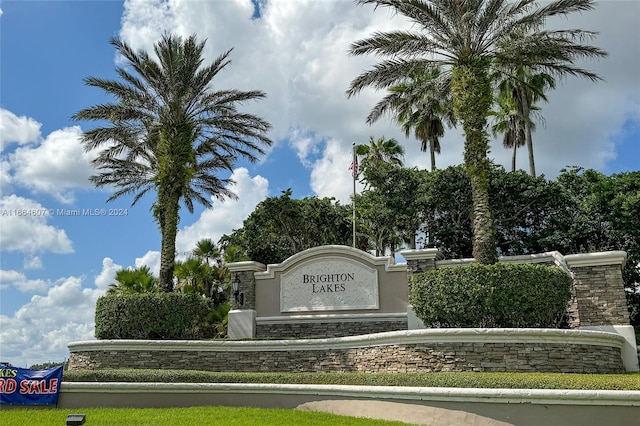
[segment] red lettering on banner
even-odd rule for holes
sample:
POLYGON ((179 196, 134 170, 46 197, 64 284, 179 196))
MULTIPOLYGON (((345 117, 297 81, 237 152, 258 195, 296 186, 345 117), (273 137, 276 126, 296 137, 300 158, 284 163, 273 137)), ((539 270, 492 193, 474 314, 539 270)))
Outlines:
POLYGON ((17 383, 15 379, 8 379, 0 378, 0 393, 10 394, 14 392, 16 392, 15 391, 17 387, 17 383))
POLYGON ((55 394, 57 390, 58 379, 51 379, 47 385, 47 380, 22 380, 20 383, 20 394, 55 394))

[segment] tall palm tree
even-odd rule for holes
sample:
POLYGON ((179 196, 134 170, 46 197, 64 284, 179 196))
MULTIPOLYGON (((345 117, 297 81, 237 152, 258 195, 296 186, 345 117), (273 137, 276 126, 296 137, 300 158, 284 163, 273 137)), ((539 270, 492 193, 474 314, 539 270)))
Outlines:
POLYGON ((144 51, 135 51, 121 40, 114 38, 111 43, 127 62, 127 67, 117 67, 119 81, 90 77, 84 80, 87 85, 98 88, 115 98, 114 102, 97 105, 79 111, 72 117, 77 120, 100 121, 99 126, 83 133, 82 142, 86 151, 101 149, 93 164, 100 172, 90 178, 96 187, 116 187, 109 201, 128 194, 134 194, 133 204, 150 191, 156 192, 153 214, 161 232, 160 290, 172 292, 175 258, 175 244, 181 201, 192 213, 194 201, 210 208, 211 196, 221 199, 236 196, 228 189, 231 179, 217 177, 220 172, 229 173, 239 156, 254 162, 271 142, 265 135, 271 125, 259 117, 238 111, 238 104, 265 98, 263 91, 211 90, 212 81, 230 62, 229 57, 231 50, 225 52, 208 65, 204 65, 203 50, 206 42, 199 42, 194 35, 184 39, 178 36, 166 35, 153 47, 157 60, 144 51))
POLYGON ((498 98, 501 98, 515 107, 514 121, 517 121, 523 132, 517 132, 518 139, 515 144, 515 146, 527 145, 529 164, 529 174, 535 178, 536 174, 533 147, 532 134, 535 129, 535 123, 532 118, 532 114, 540 109, 536 104, 539 100, 548 101, 543 91, 555 88, 555 79, 549 74, 542 72, 536 72, 530 67, 519 66, 514 69, 502 74, 498 87, 498 98))
POLYGON ((491 128, 494 137, 501 133, 503 134, 503 146, 508 149, 512 149, 511 170, 514 173, 516 169, 516 159, 517 149, 525 145, 525 130, 522 121, 518 115, 517 107, 512 97, 510 92, 505 94, 501 93, 497 98, 497 110, 490 113, 494 118, 494 123, 491 128))
POLYGON ((367 118, 367 123, 371 124, 376 121, 385 113, 395 113, 395 119, 401 126, 407 138, 414 130, 414 135, 421 143, 421 152, 430 152, 430 163, 432 172, 436 167, 435 154, 441 151, 439 140, 445 133, 445 122, 452 126, 455 121, 451 106, 450 87, 449 80, 439 78, 441 73, 438 68, 416 73, 408 78, 402 83, 391 87, 388 94, 373 108, 367 118))
POLYGON ((148 266, 144 266, 133 269, 121 269, 116 272, 115 278, 115 282, 110 285, 107 291, 107 295, 114 295, 118 296, 142 293, 152 293, 157 291, 157 279, 152 274, 148 266))
POLYGON ((377 7, 387 7, 414 23, 410 31, 375 32, 371 37, 353 43, 350 48, 351 55, 373 54, 387 58, 351 81, 347 94, 350 98, 365 88, 385 89, 401 83, 416 72, 443 67, 443 78, 450 78, 455 117, 461 121, 465 135, 464 156, 465 169, 471 180, 473 207, 473 255, 482 265, 497 262, 495 228, 488 194, 490 163, 487 157, 488 149, 487 118, 493 101, 491 69, 503 70, 513 66, 526 66, 554 75, 575 75, 598 81, 599 75, 578 67, 576 61, 585 57, 605 57, 607 52, 579 41, 593 37, 594 33, 582 30, 547 30, 544 23, 549 18, 593 9, 594 0, 554 0, 541 6, 532 0, 357 0, 358 5, 371 4, 377 7))

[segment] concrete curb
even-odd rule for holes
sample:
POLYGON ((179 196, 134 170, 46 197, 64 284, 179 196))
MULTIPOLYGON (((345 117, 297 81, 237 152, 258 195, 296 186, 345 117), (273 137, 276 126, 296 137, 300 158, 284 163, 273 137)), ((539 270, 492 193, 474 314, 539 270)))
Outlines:
POLYGON ((510 404, 520 404, 618 406, 640 407, 640 391, 596 390, 517 389, 455 388, 427 387, 359 386, 337 385, 270 384, 200 383, 131 383, 109 382, 104 383, 88 382, 63 382, 61 386, 61 394, 71 396, 78 393, 111 394, 134 393, 157 394, 161 393, 182 394, 238 394, 287 395, 310 396, 311 401, 314 396, 385 400, 401 402, 414 401, 483 402, 510 404))

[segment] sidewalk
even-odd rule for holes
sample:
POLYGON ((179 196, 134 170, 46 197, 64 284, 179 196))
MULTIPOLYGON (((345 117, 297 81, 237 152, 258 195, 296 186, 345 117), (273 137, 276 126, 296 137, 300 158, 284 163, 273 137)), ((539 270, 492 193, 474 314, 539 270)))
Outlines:
POLYGON ((355 400, 326 400, 308 402, 297 406, 296 409, 306 411, 319 411, 346 416, 399 421, 415 425, 444 426, 513 426, 512 424, 485 417, 472 413, 420 405, 379 401, 355 400))

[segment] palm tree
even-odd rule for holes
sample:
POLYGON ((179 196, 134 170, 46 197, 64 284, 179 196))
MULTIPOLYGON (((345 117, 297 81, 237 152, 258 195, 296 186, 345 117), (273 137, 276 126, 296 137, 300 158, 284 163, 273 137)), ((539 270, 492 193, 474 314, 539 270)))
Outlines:
POLYGON ((194 293, 209 296, 211 289, 206 287, 209 280, 210 270, 207 264, 203 262, 200 258, 194 257, 189 257, 183 261, 176 261, 174 273, 176 278, 176 290, 188 293, 194 293))
POLYGON ((166 35, 154 47, 157 60, 144 51, 136 52, 121 40, 115 38, 110 41, 129 66, 116 68, 120 81, 90 77, 84 80, 87 85, 99 88, 115 98, 115 102, 97 105, 81 110, 72 117, 77 120, 101 121, 100 126, 83 133, 82 142, 86 151, 101 149, 92 164, 101 172, 90 178, 96 187, 112 186, 118 188, 108 200, 112 200, 125 195, 134 194, 133 205, 146 193, 154 190, 157 196, 153 208, 153 215, 161 231, 160 291, 172 291, 175 259, 175 244, 181 201, 192 213, 194 201, 210 208, 211 196, 221 199, 236 196, 227 188, 232 180, 216 176, 222 172, 229 173, 239 156, 254 162, 271 142, 265 134, 271 126, 259 117, 238 111, 237 104, 265 98, 263 91, 211 90, 212 81, 230 62, 229 57, 231 50, 225 52, 208 65, 203 65, 204 42, 198 42, 195 36, 184 39, 178 36, 166 35))
POLYGON ((494 123, 491 128, 493 136, 496 137, 499 133, 503 133, 503 146, 508 149, 512 149, 511 171, 515 173, 516 167, 516 156, 518 148, 525 145, 525 130, 521 120, 518 115, 517 108, 514 101, 509 92, 508 93, 497 96, 497 110, 490 113, 494 118, 494 123))
POLYGON ((386 139, 383 137, 376 139, 370 136, 369 145, 363 144, 356 145, 356 154, 363 159, 360 162, 360 169, 367 180, 378 170, 385 164, 402 166, 403 162, 404 148, 394 139, 386 139))
POLYGON ((488 149, 487 119, 493 100, 491 74, 492 69, 503 70, 513 66, 524 66, 554 75, 575 75, 598 81, 599 75, 577 67, 576 61, 585 57, 605 57, 607 52, 592 46, 581 44, 581 40, 593 37, 594 33, 582 30, 548 30, 544 28, 547 18, 593 9, 594 0, 554 0, 541 6, 532 0, 357 0, 358 4, 372 4, 378 7, 387 7, 413 22, 411 30, 405 31, 376 32, 370 37, 353 43, 350 48, 351 55, 375 54, 387 58, 354 79, 346 93, 351 98, 365 88, 385 89, 401 83, 414 73, 443 67, 442 79, 450 77, 454 115, 461 121, 465 135, 464 156, 465 169, 471 180, 473 207, 473 255, 482 265, 497 262, 495 228, 488 194, 490 163, 487 157, 488 149))
POLYGON ((430 162, 432 172, 436 167, 435 154, 441 151, 439 140, 445 134, 444 121, 453 126, 455 121, 451 107, 450 90, 450 81, 439 78, 441 73, 440 69, 434 69, 410 76, 406 81, 390 88, 388 94, 372 110, 367 118, 367 123, 371 124, 379 119, 384 113, 395 112, 395 119, 400 125, 408 138, 413 128, 416 139, 421 142, 421 152, 430 152, 430 162))
POLYGON ((532 68, 520 66, 511 71, 503 74, 498 86, 498 98, 513 106, 513 116, 521 130, 515 134, 519 138, 515 143, 514 147, 527 145, 529 164, 529 172, 531 176, 536 177, 532 137, 532 133, 535 129, 535 123, 530 116, 540 109, 535 103, 540 100, 547 101, 544 90, 555 88, 555 79, 550 75, 543 72, 535 73, 532 68))
POLYGON ((219 265, 222 261, 222 253, 213 240, 207 238, 199 240, 196 244, 196 247, 192 251, 193 256, 197 257, 203 260, 205 263, 210 265, 214 263, 219 265))
POLYGON ((133 269, 121 269, 116 272, 115 278, 115 282, 110 285, 107 291, 108 295, 120 296, 125 295, 143 293, 151 293, 157 291, 157 279, 152 275, 148 266, 144 266, 133 269))

